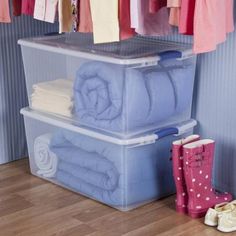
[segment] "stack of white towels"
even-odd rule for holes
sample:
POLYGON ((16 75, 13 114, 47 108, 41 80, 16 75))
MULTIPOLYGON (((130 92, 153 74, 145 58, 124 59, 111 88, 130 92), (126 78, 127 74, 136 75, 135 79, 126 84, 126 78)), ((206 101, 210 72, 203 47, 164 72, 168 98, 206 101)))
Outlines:
POLYGON ((60 115, 71 117, 73 112, 73 81, 69 79, 56 79, 58 80, 49 81, 40 83, 33 85, 33 92, 31 98, 31 107, 34 109, 46 112, 54 113, 60 115))

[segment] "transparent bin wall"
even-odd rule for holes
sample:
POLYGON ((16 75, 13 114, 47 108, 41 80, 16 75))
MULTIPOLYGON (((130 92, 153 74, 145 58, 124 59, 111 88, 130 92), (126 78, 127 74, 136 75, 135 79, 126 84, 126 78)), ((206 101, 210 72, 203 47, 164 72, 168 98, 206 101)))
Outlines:
POLYGON ((31 172, 37 176, 81 194, 123 211, 129 210, 147 203, 174 193, 175 189, 172 174, 172 164, 170 160, 170 152, 172 140, 181 138, 170 136, 162 139, 153 144, 141 146, 122 146, 102 141, 70 131, 63 130, 59 128, 28 117, 24 117, 26 130, 31 172), (67 166, 76 152, 75 160, 76 164, 67 166), (79 144, 71 147, 71 142, 65 140, 72 140, 73 143, 77 142, 79 144), (59 135, 63 132, 65 139, 59 135), (50 141, 52 136, 54 141, 50 141), (51 148, 50 143, 53 147, 54 149, 51 148))
POLYGON ((92 61, 81 66, 77 73, 75 97, 75 111, 80 123, 91 127, 100 129, 118 134, 123 134, 128 137, 133 135, 190 119, 191 115, 191 111, 196 61, 196 57, 192 57, 182 60, 170 59, 160 62, 155 65, 148 65, 124 66, 92 61))
POLYGON ((33 85, 43 82, 51 81, 59 79, 67 79, 74 80, 76 76, 76 73, 81 64, 88 61, 82 58, 76 58, 62 54, 49 52, 45 50, 38 49, 25 46, 21 46, 23 60, 26 80, 27 91, 28 95, 29 103, 31 106, 31 96, 33 92, 33 85))
POLYGON ((72 120, 73 124, 86 126, 101 130, 124 137, 128 137, 171 124, 187 120, 190 118, 195 71, 196 58, 192 57, 182 60, 170 59, 163 61, 157 62, 152 65, 145 63, 145 58, 143 64, 129 65, 121 65, 75 57, 33 48, 22 46, 22 50, 26 79, 28 93, 29 103, 31 105, 30 97, 33 92, 32 86, 37 83, 55 80, 61 78, 75 80, 74 101, 74 107, 72 111, 72 117, 64 117, 72 120))

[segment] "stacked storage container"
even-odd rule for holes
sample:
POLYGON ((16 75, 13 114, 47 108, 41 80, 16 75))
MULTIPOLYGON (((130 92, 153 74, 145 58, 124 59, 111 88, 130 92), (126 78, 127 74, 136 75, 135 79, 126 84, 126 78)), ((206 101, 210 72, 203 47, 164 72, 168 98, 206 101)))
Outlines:
POLYGON ((172 141, 190 133, 196 122, 190 118, 196 59, 191 53, 190 47, 186 45, 165 42, 138 37, 118 43, 94 45, 90 36, 76 33, 57 36, 20 40, 22 51, 30 107, 22 110, 24 116, 29 152, 31 172, 36 175, 114 207, 123 210, 129 210, 140 205, 171 194, 175 192, 171 169, 170 150, 172 141))

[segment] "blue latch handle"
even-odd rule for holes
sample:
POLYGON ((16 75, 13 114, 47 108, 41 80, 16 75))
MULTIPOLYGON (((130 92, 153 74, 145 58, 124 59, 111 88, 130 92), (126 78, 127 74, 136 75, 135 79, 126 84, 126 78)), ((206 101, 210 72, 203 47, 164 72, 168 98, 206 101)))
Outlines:
POLYGON ((175 50, 168 50, 170 51, 166 51, 158 53, 158 55, 162 61, 165 60, 170 59, 174 59, 181 58, 182 56, 182 52, 175 50))
POLYGON ((161 138, 171 135, 174 135, 179 133, 179 132, 178 128, 174 127, 168 127, 170 128, 161 129, 158 131, 154 133, 158 136, 158 139, 161 138))
MULTIPOLYGON (((56 36, 61 34, 58 32, 48 32, 50 33, 45 33, 44 36, 56 36)), ((63 32, 63 34, 64 34, 64 33, 63 32)))

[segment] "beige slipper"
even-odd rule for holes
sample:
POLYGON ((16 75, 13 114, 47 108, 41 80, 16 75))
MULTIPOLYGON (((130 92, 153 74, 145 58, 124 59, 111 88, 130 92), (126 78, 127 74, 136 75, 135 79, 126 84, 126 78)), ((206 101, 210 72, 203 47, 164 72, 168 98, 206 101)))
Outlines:
POLYGON ((228 210, 231 209, 230 203, 226 202, 222 202, 224 203, 217 204, 214 208, 213 210, 213 208, 209 208, 206 215, 205 214, 205 218, 204 223, 209 226, 217 226, 218 224, 219 215, 223 213, 223 212, 228 210))
POLYGON ((228 206, 230 206, 228 210, 223 211, 222 214, 219 214, 218 219, 218 225, 217 229, 222 232, 231 232, 236 231, 236 200, 228 204, 228 206))

